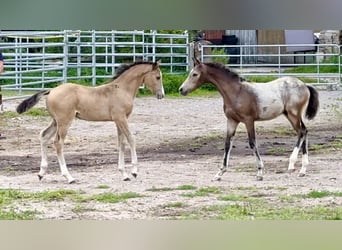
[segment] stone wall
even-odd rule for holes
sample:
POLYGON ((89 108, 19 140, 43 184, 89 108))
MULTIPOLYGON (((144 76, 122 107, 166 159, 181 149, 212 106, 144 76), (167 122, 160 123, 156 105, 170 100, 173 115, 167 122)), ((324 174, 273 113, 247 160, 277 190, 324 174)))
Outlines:
MULTIPOLYGON (((319 32, 319 43, 322 44, 335 44, 339 45, 342 44, 341 38, 342 40, 342 35, 340 30, 323 30, 319 32)), ((338 51, 338 49, 337 48, 327 47, 320 47, 319 50, 320 53, 337 53, 338 51)))

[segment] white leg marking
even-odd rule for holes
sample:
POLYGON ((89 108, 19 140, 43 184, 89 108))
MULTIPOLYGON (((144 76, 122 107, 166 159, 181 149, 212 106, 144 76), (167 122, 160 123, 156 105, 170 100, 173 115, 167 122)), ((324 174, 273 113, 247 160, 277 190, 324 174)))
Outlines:
POLYGON ((76 181, 75 180, 70 174, 67 168, 67 167, 63 154, 59 155, 57 155, 58 160, 60 167, 62 177, 63 176, 67 179, 68 183, 72 183, 76 181))
POLYGON ((130 180, 129 175, 126 173, 125 168, 125 160, 124 156, 125 152, 125 144, 124 140, 125 136, 121 131, 118 127, 118 146, 119 150, 118 157, 118 169, 121 174, 122 174, 124 182, 130 180))
POLYGON ((264 170, 264 165, 262 160, 261 159, 260 157, 260 161, 257 157, 257 165, 258 169, 257 174, 257 180, 263 180, 264 170))
POLYGON ((288 171, 293 171, 295 169, 294 165, 296 162, 298 157, 299 149, 298 147, 295 147, 289 159, 289 162, 288 171))
MULTIPOLYGON (((230 145, 230 146, 227 153, 226 160, 226 165, 223 164, 220 169, 216 174, 213 179, 213 181, 220 181, 223 174, 227 171, 230 157, 230 153, 232 148, 232 144, 233 144, 231 140, 230 145)), ((225 153, 224 156, 223 158, 225 158, 225 153)), ((223 162, 224 164, 224 161, 223 162)))
POLYGON ((305 176, 307 167, 309 163, 308 156, 308 154, 303 154, 302 159, 302 165, 301 169, 299 173, 299 177, 301 177, 305 176))

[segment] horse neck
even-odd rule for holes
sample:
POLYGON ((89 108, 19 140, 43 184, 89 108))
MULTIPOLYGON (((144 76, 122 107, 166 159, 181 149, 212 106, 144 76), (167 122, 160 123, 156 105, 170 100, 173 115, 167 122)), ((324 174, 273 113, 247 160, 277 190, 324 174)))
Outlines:
POLYGON ((134 98, 136 96, 138 89, 142 83, 144 75, 151 70, 151 66, 147 64, 142 64, 140 65, 136 65, 124 72, 116 79, 110 84, 114 85, 114 86, 126 91, 128 93, 134 98))
POLYGON ((225 103, 226 101, 231 102, 234 100, 238 93, 241 87, 238 83, 238 82, 233 79, 230 78, 223 73, 216 69, 208 69, 207 79, 206 80, 214 85, 222 96, 223 96, 225 103))

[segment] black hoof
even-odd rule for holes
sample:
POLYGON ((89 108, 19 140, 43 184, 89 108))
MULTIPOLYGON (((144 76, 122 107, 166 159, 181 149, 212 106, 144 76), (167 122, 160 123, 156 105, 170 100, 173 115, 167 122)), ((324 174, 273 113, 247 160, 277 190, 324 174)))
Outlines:
POLYGON ((68 183, 70 184, 75 184, 76 182, 76 180, 73 180, 68 183))
POLYGON ((44 176, 38 175, 39 181, 41 181, 43 177, 44 176))
POLYGON ((127 177, 122 180, 124 181, 128 181, 132 180, 128 177, 127 177))
POLYGON ((257 181, 262 181, 263 180, 263 176, 257 176, 257 181))
POLYGON ((135 178, 137 178, 137 173, 132 173, 132 176, 135 178))

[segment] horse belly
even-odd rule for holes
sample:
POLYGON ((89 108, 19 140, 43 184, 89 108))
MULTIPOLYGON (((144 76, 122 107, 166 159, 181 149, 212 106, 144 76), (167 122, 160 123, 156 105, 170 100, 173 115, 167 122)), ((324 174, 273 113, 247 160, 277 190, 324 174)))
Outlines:
POLYGON ((258 118, 260 120, 269 120, 277 117, 283 113, 284 111, 284 105, 280 102, 276 100, 272 101, 274 102, 263 103, 261 106, 260 104, 258 118))

